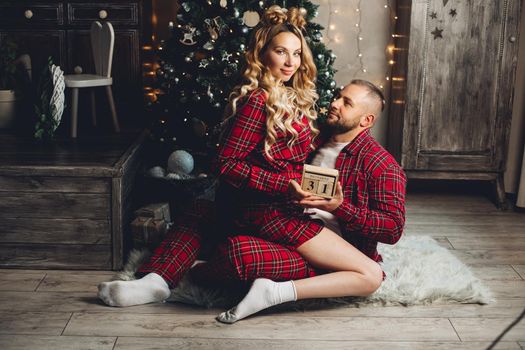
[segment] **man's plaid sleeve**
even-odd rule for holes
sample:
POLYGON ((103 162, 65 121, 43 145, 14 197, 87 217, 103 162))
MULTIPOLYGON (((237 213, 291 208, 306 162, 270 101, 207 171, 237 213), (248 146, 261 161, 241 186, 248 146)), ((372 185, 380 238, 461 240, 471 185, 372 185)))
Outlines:
MULTIPOLYGON (((382 174, 368 183, 368 201, 368 205, 361 207, 352 204, 349 198, 345 198, 344 202, 332 213, 346 224, 346 231, 365 236, 369 239, 388 244, 393 244, 397 242, 401 236, 403 230, 405 219, 405 203, 406 177, 402 169, 398 165, 391 164, 382 174)), ((358 196, 363 196, 363 193, 358 193, 358 196)))

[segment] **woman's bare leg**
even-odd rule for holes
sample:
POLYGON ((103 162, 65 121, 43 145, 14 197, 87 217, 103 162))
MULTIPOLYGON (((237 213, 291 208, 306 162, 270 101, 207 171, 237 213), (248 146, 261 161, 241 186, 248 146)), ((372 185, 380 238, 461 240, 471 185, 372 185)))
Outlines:
POLYGON ((336 271, 328 274, 295 281, 277 282, 262 278, 255 281, 245 298, 235 307, 219 315, 217 319, 222 322, 233 323, 250 315, 272 306, 285 302, 311 298, 351 296, 364 296, 372 294, 381 284, 383 275, 379 265, 345 240, 325 227, 318 235, 300 246, 297 250, 309 263, 316 267, 327 270, 336 271))
POLYGON ((306 279, 294 281, 297 291, 298 299, 347 296, 366 296, 372 294, 381 284, 383 277, 382 269, 378 264, 341 237, 325 228, 318 235, 297 248, 297 252, 314 267, 335 272, 306 279))

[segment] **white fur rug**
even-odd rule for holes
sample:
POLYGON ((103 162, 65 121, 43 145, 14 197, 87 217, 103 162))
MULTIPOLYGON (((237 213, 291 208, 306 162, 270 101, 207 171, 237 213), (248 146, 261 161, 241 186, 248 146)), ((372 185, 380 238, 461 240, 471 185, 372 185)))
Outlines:
MULTIPOLYGON (((424 237, 405 236, 394 246, 380 244, 379 250, 383 257, 384 261, 382 265, 387 277, 379 289, 371 296, 364 298, 349 297, 345 298, 331 298, 319 300, 307 300, 289 304, 285 306, 300 309, 333 305, 338 304, 371 305, 417 305, 435 303, 448 303, 452 302, 488 304, 494 301, 492 294, 488 288, 472 273, 470 269, 445 248, 441 247, 436 241, 429 237, 424 237)), ((173 291, 169 301, 173 301, 209 307, 229 307, 235 305, 247 291, 244 290, 228 290, 219 288, 212 290, 202 288, 191 283, 190 279, 184 278, 173 291)), ((123 271, 118 274, 115 279, 129 280, 134 278, 134 272, 144 258, 146 253, 133 251, 123 271)))

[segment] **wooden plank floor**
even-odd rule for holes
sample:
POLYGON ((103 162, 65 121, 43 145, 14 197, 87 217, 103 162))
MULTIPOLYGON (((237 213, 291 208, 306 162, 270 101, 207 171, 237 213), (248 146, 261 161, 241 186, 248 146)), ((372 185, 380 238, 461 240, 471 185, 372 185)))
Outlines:
MULTIPOLYGON (((438 194, 418 191, 408 195, 406 235, 431 235, 467 264, 495 292, 497 303, 489 305, 455 304, 402 307, 343 307, 301 312, 289 311, 268 312, 232 325, 220 324, 213 319, 221 310, 211 310, 171 303, 147 305, 129 308, 111 308, 103 305, 96 299, 96 284, 109 279, 113 272, 73 271, 1 270, 0 293, 0 349, 187 349, 401 349, 485 349, 525 308, 525 213, 498 211, 484 195, 458 193, 438 194)), ((522 321, 503 338, 495 349, 525 349, 525 321, 522 321)))

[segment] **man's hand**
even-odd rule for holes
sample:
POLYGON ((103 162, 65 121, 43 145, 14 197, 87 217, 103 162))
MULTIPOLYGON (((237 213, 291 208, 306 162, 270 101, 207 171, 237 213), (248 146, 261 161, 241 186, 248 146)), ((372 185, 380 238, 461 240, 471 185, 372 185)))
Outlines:
POLYGON ((343 201, 343 193, 341 184, 338 182, 336 187, 336 191, 334 197, 330 199, 320 197, 312 195, 299 200, 298 204, 305 208, 314 208, 322 210, 329 212, 333 211, 341 205, 343 201))

